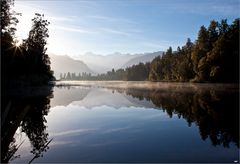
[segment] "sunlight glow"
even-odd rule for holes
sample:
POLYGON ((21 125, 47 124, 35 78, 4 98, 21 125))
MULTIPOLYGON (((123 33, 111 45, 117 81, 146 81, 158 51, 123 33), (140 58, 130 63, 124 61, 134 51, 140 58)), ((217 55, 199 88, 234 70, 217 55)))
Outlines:
POLYGON ((10 49, 14 49, 14 50, 13 54, 16 55, 20 54, 23 55, 22 48, 21 49, 22 41, 23 40, 18 41, 20 40, 15 40, 14 43, 10 48, 10 49))
POLYGON ((16 47, 20 47, 22 43, 22 40, 17 40, 15 43, 15 45, 16 47))

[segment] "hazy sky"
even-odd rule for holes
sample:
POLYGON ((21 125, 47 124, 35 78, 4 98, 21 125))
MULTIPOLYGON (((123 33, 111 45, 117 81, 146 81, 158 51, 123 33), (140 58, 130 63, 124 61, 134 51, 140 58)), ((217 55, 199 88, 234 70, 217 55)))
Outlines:
POLYGON ((116 52, 127 53, 138 53, 160 51, 164 51, 171 45, 175 50, 177 46, 182 46, 188 37, 195 41, 199 29, 201 25, 208 26, 209 22, 214 19, 218 21, 222 19, 228 19, 228 23, 232 23, 235 18, 239 17, 239 13, 240 7, 239 0, 152 0, 87 0, 53 0, 51 1, 47 0, 39 1, 41 0, 29 1, 15 0, 14 10, 22 13, 22 17, 18 18, 20 22, 17 27, 17 36, 20 38, 26 38, 31 26, 31 21, 35 12, 42 13, 51 23, 49 27, 50 32, 50 36, 48 40, 48 51, 57 54, 62 55, 66 54, 72 56, 76 56, 90 51, 99 54, 108 54, 116 52))

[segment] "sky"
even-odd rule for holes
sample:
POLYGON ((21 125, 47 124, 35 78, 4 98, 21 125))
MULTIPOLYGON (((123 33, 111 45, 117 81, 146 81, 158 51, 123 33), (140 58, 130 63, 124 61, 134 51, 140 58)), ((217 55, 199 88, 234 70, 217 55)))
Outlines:
POLYGON ((175 49, 179 46, 184 46, 188 37, 193 41, 197 38, 198 31, 201 25, 208 26, 210 21, 214 19, 218 21, 222 19, 227 19, 229 24, 235 19, 240 16, 240 0, 202 0, 200 1, 192 0, 104 0, 37 0, 33 1, 29 0, 16 0, 13 9, 17 12, 23 13, 18 22, 16 35, 19 40, 27 38, 28 33, 31 28, 31 20, 34 16, 34 13, 44 14, 45 18, 51 23, 49 26, 49 35, 47 47, 47 53, 53 53, 59 55, 68 55, 74 57, 90 52, 104 55, 111 54, 115 52, 135 54, 149 52, 164 51, 170 46, 175 49))

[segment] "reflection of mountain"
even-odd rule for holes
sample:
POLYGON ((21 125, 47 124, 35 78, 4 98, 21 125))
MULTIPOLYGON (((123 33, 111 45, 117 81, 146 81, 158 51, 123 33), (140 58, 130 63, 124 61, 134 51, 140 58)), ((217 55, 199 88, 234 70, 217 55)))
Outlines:
POLYGON ((76 101, 71 104, 87 107, 86 108, 90 109, 94 107, 106 105, 107 106, 114 107, 112 108, 118 109, 121 107, 132 107, 130 106, 137 107, 148 107, 150 108, 154 106, 152 103, 145 100, 143 103, 143 101, 139 101, 138 99, 127 96, 117 92, 115 90, 101 89, 92 89, 90 93, 81 101, 76 101))
POLYGON ((73 102, 74 101, 80 101, 84 99, 87 96, 91 89, 90 88, 82 87, 70 87, 67 86, 63 87, 55 87, 54 90, 54 97, 55 98, 51 99, 51 107, 58 106, 66 106, 73 102))
POLYGON ((54 90, 54 97, 51 101, 51 107, 58 106, 66 106, 70 104, 81 106, 83 106, 89 109, 99 106, 104 106, 104 105, 112 107, 116 109, 120 108, 121 107, 128 107, 132 106, 137 107, 143 107, 154 108, 154 104, 152 102, 145 100, 141 100, 141 101, 137 98, 133 98, 133 97, 122 94, 113 90, 98 88, 75 87, 74 87, 55 87, 54 90))
POLYGON ((110 106, 116 108, 118 108, 124 106, 135 106, 135 104, 131 103, 131 102, 124 98, 124 96, 119 93, 116 93, 111 90, 105 89, 99 89, 95 88, 91 90, 91 91, 83 100, 79 101, 75 101, 71 104, 76 105, 83 106, 89 109, 93 108, 94 107, 106 105, 106 106, 110 106))
POLYGON ((25 133, 29 140, 32 147, 31 153, 35 156, 32 160, 41 156, 47 150, 47 146, 50 141, 48 141, 48 134, 46 130, 46 121, 45 116, 48 114, 50 106, 49 104, 52 97, 52 87, 48 87, 34 88, 18 88, 22 91, 17 93, 16 92, 10 95, 4 95, 4 102, 2 102, 2 106, 1 115, 2 113, 1 122, 1 162, 5 163, 15 158, 19 158, 18 156, 14 156, 15 153, 24 141, 21 143, 16 143, 15 137, 14 135, 19 126, 21 127, 21 131, 25 133))

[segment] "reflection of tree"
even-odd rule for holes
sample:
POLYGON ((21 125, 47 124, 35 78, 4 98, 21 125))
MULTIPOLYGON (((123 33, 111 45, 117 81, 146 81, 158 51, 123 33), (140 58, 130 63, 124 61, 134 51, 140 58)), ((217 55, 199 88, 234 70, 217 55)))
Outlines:
POLYGON ((26 116, 23 120, 21 125, 23 133, 24 132, 25 132, 29 139, 33 148, 33 150, 31 151, 34 155, 38 156, 44 151, 43 148, 46 143, 47 143, 48 139, 48 134, 46 131, 46 124, 45 126, 46 121, 45 116, 48 114, 50 106, 50 101, 48 97, 47 97, 41 96, 43 97, 38 97, 38 99, 31 99, 30 102, 31 111, 30 109, 26 116))
POLYGON ((214 146, 218 145, 222 145, 227 148, 231 142, 235 143, 239 148, 239 140, 238 135, 239 129, 238 118, 239 114, 238 95, 238 90, 234 91, 221 91, 216 88, 192 89, 186 91, 186 90, 180 88, 172 90, 167 89, 157 90, 144 90, 144 91, 133 89, 127 89, 126 94, 139 99, 140 100, 145 99, 153 102, 156 106, 161 108, 164 112, 165 110, 171 118, 173 114, 177 114, 179 118, 183 118, 187 121, 189 126, 194 122, 199 128, 199 132, 203 140, 209 138, 214 146))
POLYGON ((1 121, 1 127, 2 131, 1 142, 2 149, 1 156, 1 162, 7 162, 11 159, 15 158, 14 155, 17 150, 21 145, 16 145, 14 135, 19 125, 24 133, 25 132, 32 146, 32 153, 37 157, 41 156, 44 151, 48 148, 46 145, 48 141, 48 134, 46 131, 46 124, 45 126, 46 121, 45 116, 48 114, 50 106, 50 98, 52 98, 52 87, 48 87, 40 88, 39 90, 34 88, 34 94, 32 90, 30 92, 25 90, 22 95, 17 95, 5 96, 4 101, 5 101, 2 106, 4 110, 0 112, 2 112, 3 117, 3 121, 1 121), (5 105, 9 102, 10 105, 5 105))

